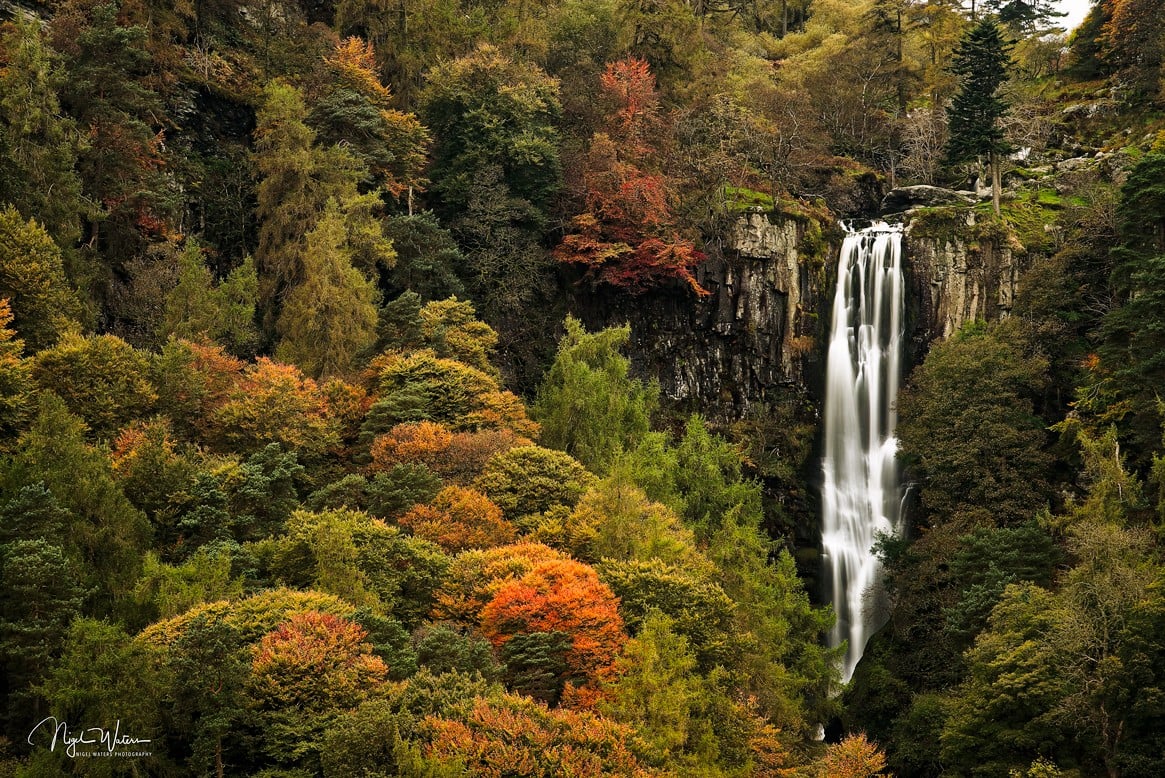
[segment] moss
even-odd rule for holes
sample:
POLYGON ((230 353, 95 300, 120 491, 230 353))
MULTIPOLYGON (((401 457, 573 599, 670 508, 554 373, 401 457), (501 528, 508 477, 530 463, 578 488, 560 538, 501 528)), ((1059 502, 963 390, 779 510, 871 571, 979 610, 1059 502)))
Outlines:
POLYGON ((774 209, 774 201, 772 195, 743 187, 725 186, 724 191, 726 209, 731 213, 741 213, 751 209, 760 208, 771 213, 774 209))
POLYGON ((913 209, 909 223, 911 235, 916 238, 938 240, 955 238, 964 239, 973 239, 971 232, 974 228, 967 224, 968 208, 963 206, 936 206, 913 209))

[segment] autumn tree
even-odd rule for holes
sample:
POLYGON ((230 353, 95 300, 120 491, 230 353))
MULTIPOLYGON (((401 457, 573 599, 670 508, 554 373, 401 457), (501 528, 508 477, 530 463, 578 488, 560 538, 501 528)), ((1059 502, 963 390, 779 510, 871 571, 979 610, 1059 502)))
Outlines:
POLYGON ((583 198, 585 211, 572 219, 573 234, 567 236, 554 254, 559 261, 582 265, 594 280, 640 292, 667 279, 678 279, 700 294, 706 294, 690 271, 705 258, 689 240, 681 239, 671 209, 670 184, 661 173, 647 171, 662 127, 655 81, 646 60, 634 59, 610 63, 600 79, 604 95, 612 106, 603 132, 594 134, 583 173, 583 198))
POLYGON ((563 632, 570 636, 571 643, 564 657, 570 670, 589 683, 607 677, 613 669, 614 660, 626 639, 621 618, 618 613, 618 601, 607 586, 601 583, 593 569, 577 562, 563 560, 541 563, 521 578, 500 587, 480 614, 483 632, 499 650, 518 635, 539 632, 563 632))
POLYGON ((393 196, 400 196, 422 185, 429 133, 413 114, 391 108, 392 98, 390 90, 380 82, 373 44, 358 37, 348 37, 336 43, 334 50, 324 59, 321 83, 316 90, 308 120, 316 130, 318 142, 325 146, 342 144, 364 165, 369 185, 393 196))
POLYGON ((414 535, 433 541, 450 553, 472 548, 482 548, 504 545, 516 539, 516 528, 503 518, 501 510, 484 495, 474 490, 450 485, 438 493, 429 505, 418 505, 398 519, 400 525, 410 530, 414 535))
POLYGON ((27 418, 32 402, 32 392, 31 365, 22 358, 24 343, 9 326, 12 321, 11 309, 6 299, 0 299, 0 447, 6 447, 11 438, 15 436, 27 418))
POLYGON ((245 686, 262 724, 261 748, 277 763, 310 765, 318 763, 320 746, 331 717, 341 710, 353 708, 373 694, 388 670, 365 640, 367 633, 360 626, 335 615, 308 611, 294 616, 261 639, 252 652, 250 673, 245 686))

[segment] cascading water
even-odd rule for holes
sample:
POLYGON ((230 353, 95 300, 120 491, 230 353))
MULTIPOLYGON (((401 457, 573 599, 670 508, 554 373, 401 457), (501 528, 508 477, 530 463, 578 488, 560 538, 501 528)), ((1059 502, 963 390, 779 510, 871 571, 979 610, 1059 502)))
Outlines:
POLYGON ((828 354, 824 427, 823 536, 824 561, 837 620, 830 637, 833 647, 848 642, 843 664, 843 681, 849 680, 870 636, 886 620, 878 601, 880 564, 871 551, 877 533, 899 533, 903 492, 896 462, 896 402, 901 374, 902 340, 904 336, 904 282, 901 265, 901 227, 879 222, 846 236, 841 251, 828 354))

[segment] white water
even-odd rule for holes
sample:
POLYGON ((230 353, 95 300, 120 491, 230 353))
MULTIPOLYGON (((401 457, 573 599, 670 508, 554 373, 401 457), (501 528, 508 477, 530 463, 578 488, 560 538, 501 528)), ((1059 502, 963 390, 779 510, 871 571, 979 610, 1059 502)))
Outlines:
POLYGON ((901 375, 904 328, 904 283, 901 265, 901 227, 879 222, 846 236, 841 251, 827 363, 824 428, 823 537, 824 565, 837 620, 829 639, 832 646, 848 643, 843 663, 843 681, 849 680, 871 634, 885 622, 878 581, 881 566, 871 550, 877 532, 896 533, 900 532, 902 491, 896 460, 896 403, 901 375))

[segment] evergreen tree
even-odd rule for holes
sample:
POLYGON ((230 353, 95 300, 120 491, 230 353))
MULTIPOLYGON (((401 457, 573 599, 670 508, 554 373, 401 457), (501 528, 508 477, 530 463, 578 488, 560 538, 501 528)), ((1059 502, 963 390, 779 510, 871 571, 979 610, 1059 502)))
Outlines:
POLYGON ((76 296, 67 284, 60 250, 39 223, 26 219, 11 205, 0 211, 0 297, 9 299, 15 328, 32 352, 51 346, 61 334, 79 329, 76 319, 80 307, 76 296))
POLYGON ((996 214, 1000 214, 1000 155, 1009 149, 1000 120, 1008 112, 1008 104, 998 91, 1009 76, 1011 44, 1003 39, 1001 30, 993 18, 985 16, 958 44, 950 70, 961 78, 961 86, 948 110, 949 138, 947 146, 948 163, 956 164, 987 155, 992 178, 993 202, 996 214))
POLYGON ((278 352, 280 358, 297 364, 307 373, 315 377, 344 373, 351 370, 355 357, 375 341, 377 316, 375 287, 351 263, 351 250, 348 245, 343 217, 334 201, 329 201, 326 210, 306 239, 301 283, 293 288, 287 296, 277 327, 282 337, 278 352))
POLYGON ((610 328, 597 333, 588 333, 577 319, 567 317, 566 334, 560 343, 557 357, 539 389, 533 410, 536 418, 542 425, 542 441, 546 446, 563 450, 597 473, 605 473, 618 455, 633 448, 649 430, 649 419, 657 401, 658 389, 630 376, 630 361, 618 352, 630 335, 629 327, 610 328))
POLYGON ((0 202, 12 203, 25 217, 39 220, 58 245, 68 251, 80 237, 80 220, 86 209, 75 167, 83 141, 73 121, 62 116, 56 90, 60 75, 41 36, 39 26, 18 15, 16 22, 0 38, 0 114, 0 153, 7 162, 0 169, 0 202))

